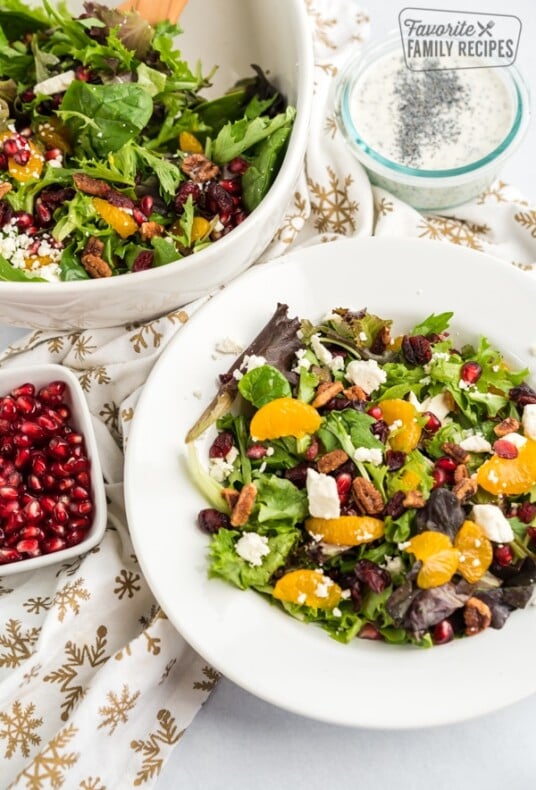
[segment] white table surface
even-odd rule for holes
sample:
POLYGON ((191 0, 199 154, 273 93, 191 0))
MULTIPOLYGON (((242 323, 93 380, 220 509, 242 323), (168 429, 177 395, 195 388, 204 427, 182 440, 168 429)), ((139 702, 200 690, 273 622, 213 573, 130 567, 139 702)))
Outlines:
MULTIPOLYGON (((319 723, 288 713, 258 699, 223 678, 166 763, 157 783, 157 790, 271 790, 275 788, 302 790, 350 789, 373 790, 395 787, 399 790, 501 790, 533 790, 536 786, 536 750, 535 745, 536 695, 503 710, 469 722, 440 728, 402 732, 357 730, 319 723)), ((471 0, 450 5, 443 0, 427 1, 416 6, 517 14, 523 22, 523 28, 517 62, 531 89, 536 95, 536 16, 534 0, 519 0, 506 4, 501 0, 471 0)), ((528 136, 501 173, 503 179, 518 186, 527 198, 536 200, 536 124, 534 120, 528 136)), ((368 6, 372 19, 372 36, 377 37, 396 26, 399 11, 410 4, 391 0, 371 1, 368 6)), ((0 326, 0 349, 20 335, 22 330, 0 326)))

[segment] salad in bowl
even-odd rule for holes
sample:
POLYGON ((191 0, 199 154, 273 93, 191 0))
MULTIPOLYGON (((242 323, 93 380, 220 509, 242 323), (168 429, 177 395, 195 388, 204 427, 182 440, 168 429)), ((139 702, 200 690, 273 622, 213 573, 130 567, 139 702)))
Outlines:
POLYGON ((484 336, 476 344, 457 347, 448 329, 453 313, 431 314, 399 336, 391 336, 392 321, 359 309, 336 308, 318 322, 289 317, 287 305, 279 304, 270 321, 223 376, 216 396, 187 435, 190 474, 208 502, 198 515, 198 526, 209 535, 209 575, 254 591, 298 620, 319 625, 340 643, 359 638, 428 647, 502 628, 512 612, 530 604, 536 580, 536 392, 527 382, 528 370, 514 370, 484 336), (200 436, 208 449, 208 459, 200 458, 200 436))
POLYGON ((156 269, 199 252, 230 233, 262 202, 279 171, 293 126, 295 111, 257 65, 223 95, 208 99, 200 93, 210 85, 211 77, 185 63, 175 41, 182 28, 167 21, 152 26, 135 11, 125 12, 89 1, 80 15, 73 17, 64 4, 54 5, 44 0, 40 8, 29 8, 19 0, 1 0, 0 11, 0 280, 19 282, 51 281, 55 282, 98 279, 156 269))

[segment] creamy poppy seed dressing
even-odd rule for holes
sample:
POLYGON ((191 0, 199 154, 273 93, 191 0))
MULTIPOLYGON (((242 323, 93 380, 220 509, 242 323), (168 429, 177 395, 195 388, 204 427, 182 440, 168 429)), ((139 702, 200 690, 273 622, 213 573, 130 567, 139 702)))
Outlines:
POLYGON ((355 83, 350 99, 350 112, 356 129, 366 145, 385 158, 398 164, 424 170, 443 170, 463 167, 481 159, 496 149, 507 136, 513 125, 515 112, 511 94, 499 70, 492 68, 467 68, 468 59, 460 59, 460 69, 412 71, 406 67, 403 57, 397 53, 389 53, 372 64, 355 83))

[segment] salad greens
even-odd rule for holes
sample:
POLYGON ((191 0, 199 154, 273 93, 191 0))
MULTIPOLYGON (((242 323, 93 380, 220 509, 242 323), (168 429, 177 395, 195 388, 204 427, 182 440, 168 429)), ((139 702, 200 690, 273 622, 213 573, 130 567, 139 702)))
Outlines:
POLYGON ((431 314, 403 335, 392 337, 392 321, 367 312, 337 308, 318 323, 288 317, 288 307, 279 304, 271 320, 221 379, 218 395, 188 434, 190 474, 208 501, 198 516, 199 527, 210 536, 209 575, 255 591, 293 617, 320 626, 344 644, 357 637, 429 647, 480 633, 487 627, 501 628, 513 610, 527 606, 536 583, 536 392, 526 382, 528 370, 513 370, 485 337, 458 349, 448 330, 453 313, 431 314), (209 429, 214 433, 209 441, 208 469, 194 441, 209 429))
POLYGON ((201 95, 212 79, 186 64, 175 42, 182 29, 166 20, 152 26, 134 10, 126 13, 88 0, 80 17, 73 17, 63 2, 56 5, 44 0, 40 8, 30 9, 20 0, 0 0, 0 271, 0 280, 68 280, 110 276, 162 266, 207 247, 241 223, 263 200, 281 167, 296 111, 267 79, 261 68, 253 65, 253 75, 240 80, 225 95, 209 100, 201 95))

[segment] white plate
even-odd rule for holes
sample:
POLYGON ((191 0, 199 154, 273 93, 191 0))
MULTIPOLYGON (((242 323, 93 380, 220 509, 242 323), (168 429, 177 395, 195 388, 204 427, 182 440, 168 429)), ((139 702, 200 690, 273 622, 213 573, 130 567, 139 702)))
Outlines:
POLYGON ((331 307, 368 308, 371 312, 394 318, 399 328, 406 329, 432 312, 455 310, 454 332, 475 340, 481 332, 518 364, 535 367, 528 348, 536 341, 535 301, 536 283, 529 275, 481 253, 437 242, 373 238, 335 242, 312 247, 251 270, 220 292, 182 328, 159 360, 145 387, 137 407, 126 459, 126 496, 128 517, 135 548, 149 585, 173 624, 202 656, 234 682, 267 701, 301 714, 334 723, 379 728, 410 728, 461 721, 503 707, 536 691, 536 607, 514 613, 501 631, 489 630, 475 638, 459 640, 430 650, 357 640, 346 646, 335 642, 317 626, 301 624, 250 591, 244 593, 219 580, 207 580, 207 538, 196 527, 196 513, 207 504, 191 483, 186 472, 184 435, 215 393, 217 375, 226 371, 234 358, 214 354, 215 342, 229 336, 245 347, 270 318, 278 301, 290 304, 290 314, 319 320, 331 307))

